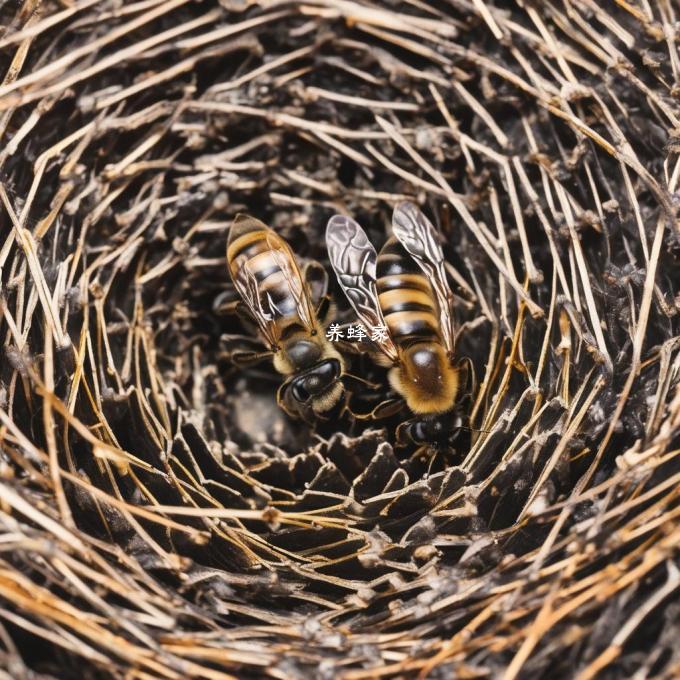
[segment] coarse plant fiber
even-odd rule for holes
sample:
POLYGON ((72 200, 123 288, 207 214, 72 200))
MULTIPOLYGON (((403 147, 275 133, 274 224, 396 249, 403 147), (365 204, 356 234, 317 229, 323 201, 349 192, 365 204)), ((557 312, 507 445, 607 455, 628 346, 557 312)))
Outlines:
MULTIPOLYGON (((677 216, 680 172, 680 5, 674 0, 495 0, 310 0, 300 3, 275 0, 10 0, 0 4, 0 678, 224 679, 229 678, 671 678, 680 676, 680 379, 680 229, 677 216), (471 429, 448 454, 421 464, 394 446, 394 420, 372 423, 331 422, 314 429, 284 417, 274 398, 278 379, 268 363, 244 371, 231 365, 222 335, 249 330, 219 304, 232 294, 224 258, 229 223, 237 212, 252 214, 280 232, 299 255, 329 267, 322 234, 333 212, 353 215, 379 246, 388 236, 392 208, 399 200, 414 200, 438 227, 454 283, 459 354, 469 362, 471 381, 462 407, 471 429)), ((352 370, 380 385, 385 373, 358 357, 352 370)), ((337 321, 352 321, 336 285, 337 321)))

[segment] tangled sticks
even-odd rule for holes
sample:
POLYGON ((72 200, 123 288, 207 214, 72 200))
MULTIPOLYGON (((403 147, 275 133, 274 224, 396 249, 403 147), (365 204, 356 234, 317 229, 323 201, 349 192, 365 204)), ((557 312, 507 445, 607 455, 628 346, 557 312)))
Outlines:
MULTIPOLYGON (((0 664, 6 677, 228 678, 533 677, 671 677, 678 673, 678 368, 678 229, 676 220, 678 99, 677 8, 671 3, 535 3, 502 10, 488 2, 191 2, 179 0, 122 3, 87 0, 64 2, 0 4, 0 197, 3 362, 0 401, 0 664), (244 371, 227 362, 219 337, 240 329, 215 303, 230 294, 224 255, 228 226, 238 211, 256 215, 283 236, 300 256, 328 266, 323 230, 332 213, 353 214, 376 245, 384 243, 392 205, 414 200, 436 221, 453 275, 459 351, 475 368, 466 415, 475 431, 456 457, 437 470, 411 465, 393 448, 395 423, 319 429, 288 419, 275 404, 276 376, 267 366, 244 371)), ((367 362, 365 378, 378 383, 385 376, 367 362)))

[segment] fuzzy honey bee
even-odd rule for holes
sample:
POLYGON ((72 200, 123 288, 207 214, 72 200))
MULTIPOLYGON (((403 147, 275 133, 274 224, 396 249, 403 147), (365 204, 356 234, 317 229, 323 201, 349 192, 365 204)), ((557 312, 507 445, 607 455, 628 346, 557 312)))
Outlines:
MULTIPOLYGON (((360 225, 350 217, 335 214, 328 223, 326 237, 330 261, 342 288, 359 319, 367 326, 378 350, 374 357, 377 363, 390 367, 388 378, 391 386, 415 417, 403 424, 400 432, 418 444, 446 443, 462 425, 454 410, 462 383, 462 371, 455 361, 454 344, 455 336, 452 309, 453 295, 446 277, 443 253, 433 225, 413 203, 403 202, 396 207, 393 214, 393 236, 387 241, 378 255, 360 225)), ((383 402, 383 412, 388 410, 390 404, 383 402)))
MULTIPOLYGON (((316 275, 321 269, 322 277, 309 275, 313 268, 306 267, 304 277, 289 244, 273 230, 255 218, 239 213, 232 222, 227 245, 227 265, 235 288, 250 317, 257 325, 261 338, 267 346, 267 351, 244 351, 243 346, 230 354, 235 363, 246 366, 271 356, 275 370, 286 378, 277 392, 277 401, 288 414, 310 420, 328 413, 341 401, 344 391, 341 379, 344 369, 343 358, 326 338, 322 324, 330 308, 325 294, 327 281, 323 269, 317 264, 316 275)), ((245 339, 241 336, 223 336, 230 345, 239 346, 245 339)))

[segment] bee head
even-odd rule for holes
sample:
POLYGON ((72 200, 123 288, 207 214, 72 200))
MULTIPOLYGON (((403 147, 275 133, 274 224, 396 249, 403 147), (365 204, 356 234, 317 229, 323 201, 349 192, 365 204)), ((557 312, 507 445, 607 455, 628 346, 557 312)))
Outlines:
POLYGON ((336 358, 329 358, 315 365, 306 371, 298 374, 284 383, 281 388, 281 399, 294 411, 307 411, 311 410, 313 414, 320 415, 332 409, 340 400, 344 392, 344 388, 340 379, 343 371, 342 361, 336 358))

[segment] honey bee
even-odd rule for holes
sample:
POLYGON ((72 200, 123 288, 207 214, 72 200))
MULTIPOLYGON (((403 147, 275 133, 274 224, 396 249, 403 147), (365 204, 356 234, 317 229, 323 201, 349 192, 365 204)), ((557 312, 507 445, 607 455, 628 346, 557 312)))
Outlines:
POLYGON ((311 283, 303 276, 290 246, 273 230, 257 219, 238 213, 231 226, 226 252, 228 268, 235 288, 268 348, 266 352, 235 352, 236 363, 248 364, 271 355, 275 370, 286 378, 277 391, 277 401, 290 416, 301 416, 307 420, 325 416, 342 398, 345 391, 340 378, 344 371, 344 360, 327 339, 319 317, 328 314, 328 304, 321 303, 317 308, 313 305, 311 283))
POLYGON ((452 309, 453 296, 445 274, 443 253, 433 225, 413 203, 403 202, 396 206, 393 215, 393 236, 385 244, 378 255, 360 225, 350 217, 335 214, 328 223, 326 237, 330 261, 345 295, 379 351, 374 357, 377 363, 390 367, 388 378, 391 386, 415 416, 404 424, 401 432, 418 444, 445 443, 461 428, 461 420, 453 411, 462 385, 461 368, 455 364, 454 344, 455 336, 452 309))

